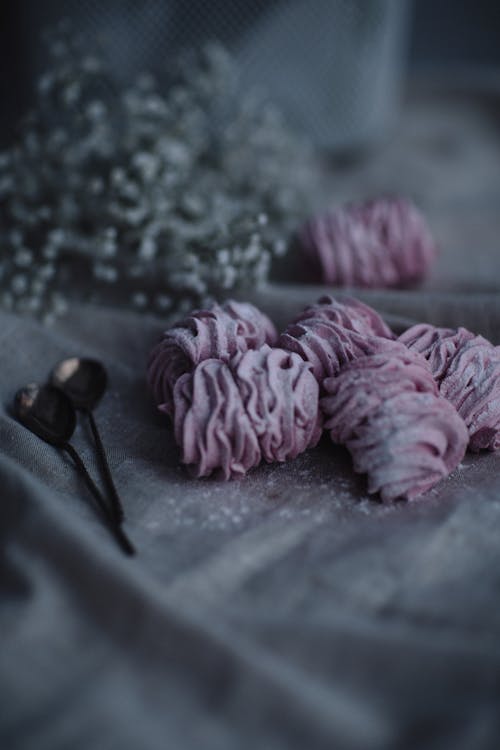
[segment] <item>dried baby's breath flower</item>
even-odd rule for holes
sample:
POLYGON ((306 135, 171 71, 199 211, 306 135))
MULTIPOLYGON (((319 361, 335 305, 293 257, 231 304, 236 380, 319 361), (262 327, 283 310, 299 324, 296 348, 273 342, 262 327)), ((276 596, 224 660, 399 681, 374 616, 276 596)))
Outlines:
POLYGON ((106 304, 131 305, 135 310, 160 311, 183 309, 244 286, 257 286, 266 280, 272 257, 284 253, 287 231, 303 213, 312 175, 312 155, 308 147, 289 131, 276 111, 262 100, 238 91, 235 66, 220 45, 210 45, 177 61, 170 72, 168 85, 160 86, 153 76, 143 73, 131 87, 119 90, 103 58, 93 52, 64 24, 49 39, 51 65, 38 81, 36 110, 24 121, 19 141, 0 157, 0 304, 7 308, 52 317, 66 309, 68 300, 74 298, 106 304))

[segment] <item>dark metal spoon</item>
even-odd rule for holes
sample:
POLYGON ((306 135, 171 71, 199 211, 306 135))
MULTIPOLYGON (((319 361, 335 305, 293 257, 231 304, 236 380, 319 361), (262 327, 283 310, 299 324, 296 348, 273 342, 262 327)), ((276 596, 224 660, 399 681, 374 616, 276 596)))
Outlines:
POLYGON ((30 384, 16 392, 14 403, 14 408, 16 416, 23 425, 47 443, 55 446, 68 453, 93 496, 109 528, 125 553, 132 556, 135 552, 134 548, 120 526, 110 514, 105 500, 89 474, 81 458, 69 441, 74 432, 76 425, 76 412, 71 400, 59 389, 51 385, 41 386, 37 384, 30 384))
POLYGON ((51 380, 52 384, 63 391, 69 398, 76 409, 82 412, 87 416, 96 446, 104 479, 109 493, 114 517, 118 524, 124 520, 123 508, 114 483, 104 447, 92 412, 104 394, 107 386, 107 373, 102 364, 96 360, 75 357, 61 361, 54 369, 51 374, 51 380))

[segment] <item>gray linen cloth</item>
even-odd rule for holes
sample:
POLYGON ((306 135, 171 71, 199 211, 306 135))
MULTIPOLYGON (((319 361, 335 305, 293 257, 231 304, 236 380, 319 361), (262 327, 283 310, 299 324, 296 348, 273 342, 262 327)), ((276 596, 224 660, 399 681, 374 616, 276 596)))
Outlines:
MULTIPOLYGON (((164 322, 94 307, 80 307, 49 329, 18 317, 0 313, 0 542, 0 749, 5 750, 278 750, 283 749, 374 750, 407 749, 498 750, 500 727, 500 455, 468 455, 453 475, 415 503, 384 506, 367 496, 363 478, 353 474, 348 453, 327 441, 286 465, 263 465, 239 482, 191 481, 182 469, 167 421, 155 410, 144 380, 146 357, 164 322), (57 360, 74 354, 100 357, 110 372, 110 389, 95 412, 127 516, 127 530, 140 552, 135 560, 125 558, 94 514, 87 491, 70 462, 15 422, 9 409, 16 389, 32 380, 43 380, 57 360)), ((422 319, 439 325, 466 326, 500 344, 500 172, 498 80, 494 95, 414 94, 405 105, 397 131, 371 158, 335 172, 333 189, 338 201, 388 192, 411 194, 423 208, 443 250, 431 279, 419 292, 375 291, 360 294, 398 328, 422 319)), ((270 287, 254 298, 280 325, 326 290, 286 285, 270 287)), ((73 440, 95 477, 98 473, 87 430, 79 429, 73 440)))
MULTIPOLYGON (((348 454, 324 438, 319 446, 285 465, 263 465, 238 482, 189 479, 180 465, 168 421, 155 410, 145 383, 147 354, 164 324, 150 317, 80 306, 51 329, 10 314, 1 314, 0 523, 2 545, 0 623, 0 747, 6 750, 137 750, 241 748, 326 748, 366 750, 393 748, 497 748, 500 731, 500 455, 468 455, 453 475, 418 501, 385 506, 366 495, 364 479, 353 474, 348 454), (71 354, 101 358, 109 371, 110 386, 96 413, 138 557, 125 559, 93 511, 88 493, 70 461, 15 422, 10 409, 15 389, 32 380, 44 380, 55 362, 71 354)), ((372 292, 363 294, 397 326, 411 319, 465 325, 500 342, 500 299, 494 294, 451 296, 419 292, 372 292)), ((276 285, 255 298, 279 325, 323 290, 276 285)), ((96 478, 99 474, 89 432, 81 426, 72 440, 96 478)))

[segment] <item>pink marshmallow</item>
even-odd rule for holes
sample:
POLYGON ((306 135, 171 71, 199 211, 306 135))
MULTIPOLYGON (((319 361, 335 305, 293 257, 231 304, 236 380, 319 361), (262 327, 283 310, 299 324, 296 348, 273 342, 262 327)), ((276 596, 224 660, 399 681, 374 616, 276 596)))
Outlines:
POLYGON ((426 276, 436 256, 436 246, 423 216, 411 202, 403 198, 383 198, 359 204, 353 204, 334 209, 321 216, 310 218, 298 232, 297 241, 312 281, 341 286, 378 287, 398 287, 413 284, 426 276))
POLYGON ((151 353, 148 365, 147 378, 157 404, 162 406, 162 410, 172 417, 173 405, 173 390, 178 377, 187 372, 191 372, 198 363, 209 358, 214 358, 227 362, 238 353, 260 347, 263 343, 274 344, 277 338, 276 330, 270 319, 249 303, 239 303, 229 300, 221 306, 214 304, 210 309, 196 311, 166 331, 151 353))
POLYGON ((464 328, 454 329, 439 328, 426 324, 421 324, 412 327, 402 334, 399 340, 412 350, 420 353, 428 360, 432 372, 438 384, 441 395, 450 401, 464 420, 469 433, 469 446, 471 450, 478 451, 483 449, 496 450, 500 449, 500 347, 494 346, 482 336, 476 335, 464 328))
POLYGON ((435 382, 425 360, 392 342, 384 352, 381 338, 378 352, 364 356, 344 366, 337 377, 327 378, 323 385, 327 394, 320 402, 325 418, 325 428, 329 430, 332 440, 346 445, 352 456, 355 471, 368 474, 368 492, 378 492, 384 502, 401 498, 411 499, 428 490, 453 470, 463 458, 467 442, 467 432, 464 422, 450 403, 438 395, 435 382))

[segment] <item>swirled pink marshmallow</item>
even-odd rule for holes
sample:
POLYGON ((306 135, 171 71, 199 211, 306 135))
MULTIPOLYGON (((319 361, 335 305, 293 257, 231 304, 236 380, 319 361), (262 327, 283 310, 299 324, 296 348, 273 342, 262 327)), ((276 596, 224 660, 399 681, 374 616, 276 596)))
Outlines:
POLYGON ((196 311, 166 331, 152 351, 148 362, 147 379, 156 402, 166 414, 172 416, 174 386, 180 375, 191 371, 197 364, 206 359, 214 358, 227 362, 239 352, 258 347, 265 343, 274 344, 277 338, 276 330, 269 318, 249 303, 239 303, 229 300, 221 306, 215 304, 209 309, 196 311))
POLYGON ((441 395, 450 401, 464 420, 469 433, 469 446, 471 450, 478 451, 483 449, 496 450, 500 449, 500 347, 492 345, 488 340, 463 328, 454 329, 440 328, 427 324, 421 324, 412 327, 402 334, 399 340, 412 350, 419 352, 428 360, 432 372, 438 384, 441 395))
POLYGON ((436 246, 424 217, 412 202, 404 198, 392 198, 388 197, 335 208, 322 215, 314 217, 307 221, 297 233, 296 242, 303 256, 305 269, 312 281, 341 286, 374 287, 399 287, 413 284, 426 276, 437 254, 436 246))
POLYGON ((400 498, 411 499, 427 491, 448 475, 462 460, 467 444, 467 432, 464 422, 450 403, 438 394, 434 379, 424 359, 392 342, 388 350, 364 356, 346 365, 337 376, 326 380, 324 386, 327 395, 321 399, 321 407, 325 416, 325 425, 333 441, 344 444, 351 454, 355 471, 367 474, 369 493, 379 493, 383 501, 390 501, 400 498))

